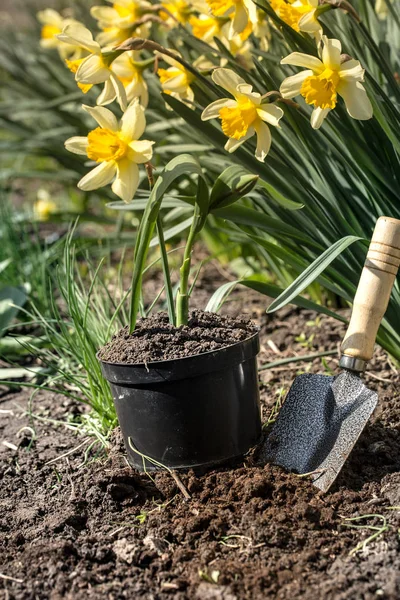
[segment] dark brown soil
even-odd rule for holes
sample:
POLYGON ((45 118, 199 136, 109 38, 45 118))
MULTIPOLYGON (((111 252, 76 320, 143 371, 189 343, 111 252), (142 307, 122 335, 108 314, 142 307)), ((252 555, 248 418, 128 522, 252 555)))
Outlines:
POLYGON ((178 359, 220 349, 244 340, 248 338, 258 330, 249 319, 237 317, 235 318, 198 310, 192 310, 189 316, 188 324, 177 328, 170 324, 167 312, 158 312, 138 321, 135 331, 131 335, 127 326, 122 329, 99 351, 99 357, 104 361, 113 363, 136 364, 145 364, 157 361, 178 359))
MULTIPOLYGON (((34 397, 31 417, 26 413, 30 394, 5 392, 0 399, 0 575, 0 598, 15 600, 104 600, 131 599, 160 600, 259 600, 272 597, 281 600, 353 600, 400 599, 400 377, 383 351, 378 350, 366 376, 366 384, 379 392, 379 405, 330 493, 323 495, 307 480, 270 465, 256 466, 248 456, 238 468, 220 468, 203 472, 190 472, 179 475, 191 498, 186 501, 169 473, 155 474, 154 481, 128 467, 118 430, 112 437, 108 450, 93 460, 100 446, 89 449, 92 439, 71 429, 71 415, 84 411, 83 406, 45 392, 34 397), (362 544, 373 534, 378 534, 363 549, 362 544), (350 528, 350 524, 365 525, 363 529, 350 528), (359 522, 345 519, 364 516, 359 522)), ((247 292, 235 295, 227 307, 232 315, 247 309, 247 314, 261 323, 261 365, 281 358, 335 348, 343 335, 344 325, 307 311, 285 309, 267 318, 264 313, 265 299, 247 292)), ((265 422, 298 372, 328 372, 338 366, 335 358, 262 370, 261 395, 265 422)))

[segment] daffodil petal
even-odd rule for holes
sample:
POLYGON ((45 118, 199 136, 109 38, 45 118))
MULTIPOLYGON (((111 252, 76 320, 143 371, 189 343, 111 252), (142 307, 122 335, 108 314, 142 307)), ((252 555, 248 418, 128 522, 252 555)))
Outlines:
POLYGON ((77 45, 87 50, 91 53, 96 54, 100 54, 101 50, 100 46, 93 38, 92 34, 87 28, 82 25, 77 23, 77 24, 68 25, 58 37, 60 40, 73 45, 77 45))
POLYGON ((87 137, 74 136, 70 138, 65 141, 65 148, 72 153, 82 155, 86 155, 86 150, 88 145, 88 141, 87 137))
POLYGON ((181 93, 185 91, 187 87, 187 82, 185 73, 179 71, 175 76, 163 82, 162 85, 163 90, 180 92, 181 93))
POLYGON ((307 69, 311 69, 313 71, 318 72, 324 69, 324 65, 320 59, 316 57, 302 53, 294 52, 289 55, 281 60, 281 64, 287 64, 295 66, 303 67, 307 69))
POLYGON ((228 38, 230 40, 238 34, 242 33, 246 27, 248 22, 248 16, 246 11, 242 3, 238 2, 235 9, 234 17, 231 23, 228 38))
POLYGON ((183 99, 190 104, 193 103, 194 99, 194 94, 193 90, 189 87, 190 88, 186 88, 185 93, 183 96, 183 99))
POLYGON ((292 98, 300 94, 301 87, 304 80, 308 77, 313 75, 313 71, 309 70, 305 70, 298 73, 285 79, 282 83, 280 89, 281 95, 285 98, 292 98))
POLYGON ((234 97, 238 86, 246 83, 242 78, 233 71, 229 69, 223 68, 216 68, 212 74, 212 78, 215 83, 229 92, 230 92, 234 97))
POLYGON ((118 122, 115 116, 109 109, 102 107, 98 106, 94 107, 83 105, 82 107, 102 128, 108 129, 114 132, 118 131, 118 122))
POLYGON ((109 184, 115 176, 116 172, 116 163, 113 161, 106 161, 101 163, 84 176, 78 183, 78 188, 86 191, 90 191, 104 186, 109 184))
POLYGON ((219 117, 219 111, 225 107, 230 108, 234 108, 237 103, 234 99, 224 98, 213 102, 205 108, 200 118, 204 121, 219 117))
POLYGON ((262 121, 258 121, 255 125, 255 129, 257 136, 257 145, 256 149, 255 156, 260 162, 264 162, 267 155, 270 149, 272 139, 269 127, 262 121))
POLYGON ((120 43, 119 36, 120 31, 117 27, 112 27, 106 31, 102 31, 96 36, 96 40, 102 48, 110 46, 115 46, 116 38, 120 43))
POLYGON ((155 142, 147 140, 141 140, 137 141, 134 141, 129 144, 131 150, 130 157, 132 161, 138 164, 142 164, 147 162, 152 159, 153 151, 152 147, 155 142))
POLYGON ((120 122, 120 131, 125 140, 129 142, 138 140, 143 133, 146 125, 145 112, 144 108, 139 103, 138 98, 135 98, 124 113, 120 122))
POLYGON ((165 55, 158 55, 161 56, 162 60, 171 66, 176 68, 179 70, 183 69, 182 68, 182 65, 176 60, 169 56, 165 55))
POLYGON ((236 95, 241 95, 251 100, 252 102, 256 104, 260 104, 261 102, 261 94, 257 92, 253 92, 253 88, 252 85, 245 83, 247 84, 240 84, 237 86, 237 90, 236 95))
POLYGON ((254 135, 254 127, 250 127, 247 132, 243 137, 238 140, 234 138, 229 138, 224 147, 226 151, 230 153, 234 152, 237 148, 254 135))
POLYGON ((359 120, 367 120, 373 117, 373 110, 372 105, 362 84, 359 82, 348 81, 342 80, 339 85, 337 90, 340 95, 344 99, 348 113, 353 118, 359 120))
POLYGON ((39 22, 43 24, 48 24, 56 26, 60 26, 63 20, 61 16, 58 12, 50 8, 48 8, 38 12, 36 16, 39 22))
MULTIPOLYGON (((115 5, 121 6, 125 8, 129 8, 132 4, 132 0, 106 0, 108 1, 115 5)), ((149 4, 147 3, 143 3, 147 5, 149 4)))
POLYGON ((279 107, 274 104, 265 104, 257 108, 257 113, 260 118, 264 121, 274 126, 279 126, 279 121, 284 115, 284 111, 279 107))
MULTIPOLYGON (((246 10, 247 11, 249 20, 253 23, 256 24, 258 23, 257 6, 253 1, 254 0, 243 0, 243 3, 246 10)), ((318 0, 314 0, 317 1, 318 3, 318 0)))
POLYGON ((85 59, 79 66, 75 76, 76 81, 86 84, 97 84, 102 83, 108 80, 110 76, 110 69, 104 65, 101 55, 93 54, 85 59))
POLYGON ((317 106, 312 113, 311 118, 311 126, 315 129, 319 129, 321 126, 324 120, 330 111, 331 109, 328 108, 324 109, 318 107, 317 106))
POLYGON ((328 39, 325 35, 322 38, 322 60, 324 65, 332 69, 337 69, 340 65, 340 59, 342 47, 340 41, 336 39, 328 39))
POLYGON ((110 80, 114 89, 116 98, 121 109, 124 112, 127 108, 127 98, 125 89, 122 83, 114 73, 111 73, 110 80))
MULTIPOLYGON (((143 83, 142 90, 139 96, 140 100, 140 102, 144 108, 146 108, 148 104, 149 100, 149 94, 148 90, 147 85, 146 83, 143 83)), ((132 99, 135 95, 137 94, 132 94, 132 99)))
POLYGON ((103 89, 97 99, 97 105, 102 106, 108 105, 109 104, 114 101, 116 95, 114 87, 110 78, 106 81, 105 81, 103 89))
POLYGON ((129 103, 135 98, 139 98, 140 104, 146 108, 149 100, 149 95, 146 83, 143 81, 133 81, 125 87, 126 96, 129 103))
POLYGON ((90 10, 90 14, 94 19, 102 21, 107 21, 111 23, 115 20, 115 16, 119 14, 112 7, 100 6, 93 6, 90 10))
POLYGON ((301 31, 309 33, 313 33, 318 31, 322 31, 322 27, 315 17, 315 10, 311 10, 311 11, 301 17, 298 23, 298 26, 301 31))
POLYGON ((364 79, 365 69, 363 69, 359 61, 352 59, 341 64, 339 75, 342 79, 357 81, 363 81, 364 79))
POLYGON ((112 191, 125 202, 127 203, 131 202, 137 189, 139 180, 139 167, 134 163, 127 159, 123 159, 117 162, 117 175, 112 185, 112 191))

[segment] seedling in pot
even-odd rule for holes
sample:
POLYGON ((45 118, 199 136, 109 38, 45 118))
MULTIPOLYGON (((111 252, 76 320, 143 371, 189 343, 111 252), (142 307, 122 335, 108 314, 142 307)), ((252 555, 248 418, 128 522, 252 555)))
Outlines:
MULTIPOLYGON (((157 232, 161 253, 168 310, 169 326, 164 316, 156 316, 147 322, 158 332, 173 332, 182 329, 183 335, 190 338, 191 330, 189 318, 190 297, 193 290, 190 280, 192 254, 194 245, 209 216, 216 210, 234 203, 252 190, 257 182, 257 178, 236 167, 229 167, 217 179, 211 188, 197 160, 187 154, 173 159, 156 178, 151 165, 146 165, 151 188, 137 235, 131 292, 129 329, 123 330, 99 352, 103 373, 110 383, 130 463, 139 469, 152 470, 164 467, 173 474, 173 469, 218 463, 243 454, 256 444, 261 434, 261 429, 256 356, 259 349, 258 334, 255 328, 243 322, 213 317, 210 313, 198 313, 193 317, 196 328, 205 328, 208 338, 215 336, 209 350, 198 354, 191 351, 183 358, 143 360, 119 359, 121 346, 124 355, 129 357, 143 334, 151 336, 151 329, 146 330, 147 321, 137 322, 142 298, 143 275, 153 235, 157 232), (191 194, 178 199, 194 209, 186 239, 180 270, 178 292, 174 297, 160 213, 166 193, 183 176, 188 177, 191 194), (233 337, 222 343, 216 340, 222 330, 233 337)), ((130 210, 138 208, 133 204, 112 203, 117 210, 130 210)))

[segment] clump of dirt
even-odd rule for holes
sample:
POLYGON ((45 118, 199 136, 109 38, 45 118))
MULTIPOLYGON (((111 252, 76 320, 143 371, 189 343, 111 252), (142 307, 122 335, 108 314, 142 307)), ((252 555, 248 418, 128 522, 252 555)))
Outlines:
POLYGON ((213 313, 193 309, 189 316, 188 324, 180 327, 175 327, 170 323, 166 312, 159 312, 138 321, 135 331, 130 335, 128 327, 122 328, 99 352, 100 359, 107 362, 130 364, 145 364, 157 361, 183 358, 221 349, 247 339, 257 331, 256 326, 247 318, 223 316, 213 313))

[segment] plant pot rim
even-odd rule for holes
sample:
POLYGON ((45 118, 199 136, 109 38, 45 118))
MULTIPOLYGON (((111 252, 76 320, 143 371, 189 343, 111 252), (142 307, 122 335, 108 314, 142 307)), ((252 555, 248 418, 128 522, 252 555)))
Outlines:
POLYGON ((133 364, 115 363, 103 361, 99 358, 104 377, 111 383, 122 385, 148 385, 175 381, 181 379, 197 377, 209 372, 219 371, 232 365, 241 363, 258 354, 260 347, 258 330, 246 339, 224 347, 190 356, 167 360, 133 364))
POLYGON ((118 367, 140 367, 148 369, 160 367, 162 365, 168 366, 168 364, 177 363, 181 363, 181 361, 185 361, 202 357, 207 357, 212 354, 224 352, 230 349, 234 349, 239 345, 253 341, 259 336, 260 329, 258 326, 256 331, 248 337, 244 339, 217 349, 212 350, 183 357, 147 362, 149 363, 128 363, 107 361, 100 358, 99 354, 100 350, 96 353, 96 357, 101 364, 118 367))

